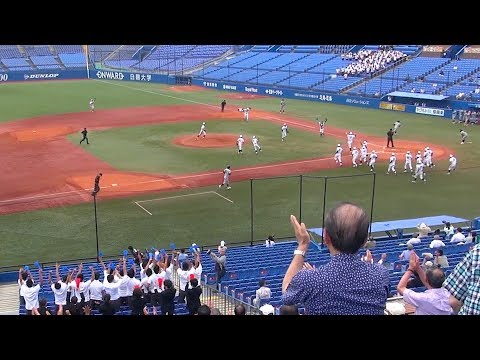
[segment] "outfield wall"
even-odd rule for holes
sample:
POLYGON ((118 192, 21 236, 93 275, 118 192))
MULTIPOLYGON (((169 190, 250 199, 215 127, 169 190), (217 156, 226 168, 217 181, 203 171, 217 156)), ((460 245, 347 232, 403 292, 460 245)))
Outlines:
MULTIPOLYGON (((336 94, 277 88, 262 86, 236 84, 223 82, 208 81, 193 78, 191 84, 212 89, 278 97, 283 98, 297 99, 315 101, 334 104, 386 110, 436 116, 451 120, 452 114, 452 109, 440 109, 393 103, 382 101, 378 99, 352 96, 336 94)), ((86 69, 80 69, 78 70, 68 70, 64 71, 60 70, 7 72, 0 73, 0 82, 51 80, 84 79, 88 78, 86 69)), ((110 80, 175 84, 176 82, 176 77, 171 75, 140 73, 135 73, 123 71, 99 70, 94 69, 89 71, 90 78, 100 80, 110 80)), ((465 102, 455 102, 455 109, 466 108, 470 105, 465 102)))
MULTIPOLYGON (((451 119, 452 114, 452 110, 438 109, 386 102, 378 99, 352 96, 336 94, 277 88, 261 86, 236 84, 223 82, 208 81, 193 78, 191 84, 194 85, 219 90, 247 93, 257 95, 273 96, 281 98, 285 98, 306 100, 343 105, 403 112, 430 115, 451 119)), ((118 71, 100 70, 90 70, 90 77, 94 79, 105 80, 113 80, 175 84, 175 76, 171 75, 147 74, 134 73, 118 71)))
POLYGON ((87 79, 87 72, 85 67, 84 69, 72 70, 49 69, 45 69, 41 71, 26 71, 4 72, 0 72, 0 84, 6 82, 23 81, 27 82, 31 81, 46 80, 57 80, 80 79, 87 79))

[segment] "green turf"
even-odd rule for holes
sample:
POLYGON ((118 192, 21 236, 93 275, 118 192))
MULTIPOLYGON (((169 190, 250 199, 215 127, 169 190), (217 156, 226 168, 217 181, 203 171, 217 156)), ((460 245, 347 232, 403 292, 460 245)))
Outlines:
MULTIPOLYGON (((382 136, 397 118, 402 122, 398 137, 408 139, 423 140, 452 147, 458 159, 458 171, 450 176, 446 175, 446 161, 438 162, 434 171, 428 173, 428 182, 412 184, 408 175, 400 173, 396 176, 384 174, 386 168, 384 164, 377 166, 377 171, 373 220, 377 221, 444 214, 472 218, 480 215, 475 192, 480 175, 478 128, 474 126, 467 128, 472 144, 459 145, 459 126, 439 117, 400 113, 395 111, 375 110, 305 101, 287 99, 286 114, 313 121, 318 114, 329 118, 327 126, 336 126, 382 136)), ((127 245, 167 247, 172 241, 179 246, 187 246, 194 242, 201 244, 215 244, 224 239, 228 244, 250 240, 250 182, 233 182, 231 191, 214 187, 151 194, 127 199, 102 200, 100 195, 98 207, 100 250, 107 254, 119 254, 127 245), (133 203, 135 201, 188 194, 212 190, 231 199, 233 204, 213 194, 184 197, 181 201, 165 200, 142 203, 153 215, 149 215, 133 203)), ((51 113, 88 111, 88 98, 96 96, 98 109, 145 105, 184 104, 190 101, 219 106, 220 102, 229 93, 210 90, 193 93, 168 92, 168 86, 164 85, 106 81, 91 81, 69 82, 59 82, 2 84, 0 88, 0 121, 4 121, 51 113)), ((36 261, 48 261, 93 257, 96 251, 93 205, 89 203, 71 206, 0 216, 0 236, 4 239, 0 260, 0 267, 36 261)), ((273 232, 280 236, 292 236, 288 215, 300 213, 299 178, 254 182, 254 239, 260 239, 273 232)), ((370 212, 371 194, 371 177, 329 180, 327 190, 327 209, 336 201, 346 200, 358 202, 370 212)), ((302 192, 302 217, 309 227, 317 227, 322 225, 323 195, 323 179, 304 178, 302 192)), ((105 159, 119 158, 114 152, 121 151, 118 144, 112 144, 112 149, 103 148, 113 133, 131 135, 147 127, 92 133, 92 146, 89 150, 105 159), (107 136, 103 142, 97 141, 103 136, 107 136)), ((254 100, 231 100, 227 98, 227 107, 249 106, 278 113, 280 98, 265 98, 254 100)), ((144 152, 161 143, 162 136, 171 137, 170 130, 168 134, 158 133, 147 146, 137 138, 128 139, 135 145, 124 152, 138 151, 137 161, 144 167, 144 152)), ((347 167, 308 175, 328 176, 370 173, 366 169, 347 167)), ((206 162, 203 153, 191 167, 222 168, 227 160, 223 159, 214 165, 206 162)), ((174 131, 197 132, 199 125, 186 123, 173 126, 174 131)), ((267 132, 262 145, 268 144, 269 126, 275 127, 273 134, 280 130, 267 122, 255 124, 267 132)), ((289 140, 290 145, 294 135, 305 136, 310 134, 292 129, 289 140)), ((173 164, 174 159, 164 159, 158 155, 159 164, 173 164)), ((287 157, 304 150, 290 147, 287 157)), ((152 164, 149 171, 158 171, 159 165, 152 164)), ((251 154, 242 161, 257 161, 251 154)), ((217 122, 208 120, 209 130, 217 122)), ((269 151, 261 156, 277 156, 269 151)), ((147 128, 161 129, 164 125, 147 128)), ((117 137, 117 141, 128 142, 117 137)), ((219 149, 219 154, 227 149, 219 149)))
MULTIPOLYGON (((217 133, 232 134, 238 137, 241 133, 248 140, 244 143, 243 154, 237 154, 236 137, 228 148, 193 148, 175 145, 172 142, 176 137, 188 135, 197 135, 202 121, 173 123, 159 125, 112 129, 89 134, 90 146, 84 148, 118 169, 143 172, 178 174, 223 169, 228 163, 234 168, 277 162, 318 157, 323 155, 330 156, 338 141, 333 138, 320 138, 318 134, 297 129, 290 129, 290 133, 285 142, 281 142, 281 124, 275 124, 257 119, 248 123, 242 120, 234 121, 207 120, 207 133, 217 133), (258 155, 254 153, 250 138, 254 135, 259 138, 262 150, 258 155)), ((74 144, 78 144, 78 136, 74 135, 69 137, 74 144)), ((203 138, 197 141, 202 142, 203 138)))

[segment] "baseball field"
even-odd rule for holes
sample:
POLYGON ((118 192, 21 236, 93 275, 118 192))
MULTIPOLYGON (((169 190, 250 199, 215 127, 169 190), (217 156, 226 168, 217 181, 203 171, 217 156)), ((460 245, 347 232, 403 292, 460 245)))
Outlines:
POLYGON ((476 125, 465 128, 469 135, 467 143, 460 146, 460 125, 438 117, 334 105, 310 101, 286 99, 286 113, 279 114, 279 98, 211 90, 192 86, 177 86, 92 80, 1 84, 0 89, 0 148, 2 168, 0 179, 0 234, 3 246, 0 255, 0 267, 4 268, 24 264, 96 257, 96 236, 93 198, 91 194, 95 174, 103 172, 96 204, 99 250, 105 255, 120 255, 127 246, 167 248, 172 242, 178 247, 189 247, 192 242, 205 246, 214 246, 224 239, 227 244, 262 240, 271 232, 282 238, 292 236, 288 216, 292 213, 298 215, 301 201, 302 219, 308 227, 321 227, 324 196, 327 208, 337 201, 354 201, 371 211, 373 175, 365 165, 352 169, 345 133, 351 131, 357 134, 354 145, 365 139, 380 155, 376 167, 373 221, 377 221, 437 215, 451 215, 472 219, 480 214, 474 190, 480 177, 480 152, 476 125), (435 168, 427 170, 427 182, 412 183, 410 174, 403 173, 404 156, 407 149, 414 153, 427 147, 433 148, 435 168), (386 174, 387 160, 393 150, 386 148, 386 133, 396 119, 403 123, 394 139, 398 175, 386 174), (223 180, 222 169, 231 165, 231 190, 217 187, 223 180), (343 145, 343 167, 336 166, 332 156, 338 143, 343 145), (457 171, 447 176, 448 157, 452 152, 458 159, 457 171), (325 137, 319 137, 317 117, 328 118, 325 137), (258 155, 253 152, 250 139, 254 135, 259 138, 262 150, 258 155), (243 154, 237 154, 236 140, 241 133, 246 140, 243 154), (284 122, 290 127, 286 142, 281 141, 281 127, 284 122), (237 108, 252 107, 248 123, 237 108), (82 129, 87 127, 90 144, 80 143, 82 129), (206 123, 206 138, 196 138, 202 122, 206 123), (88 100, 96 97, 96 112, 89 112, 88 100), (225 112, 220 112, 220 101, 227 100, 225 112), (325 195, 323 177, 339 177, 329 179, 325 195), (299 188, 299 174, 306 175, 299 188), (249 180, 271 177, 282 177, 268 180, 249 180))

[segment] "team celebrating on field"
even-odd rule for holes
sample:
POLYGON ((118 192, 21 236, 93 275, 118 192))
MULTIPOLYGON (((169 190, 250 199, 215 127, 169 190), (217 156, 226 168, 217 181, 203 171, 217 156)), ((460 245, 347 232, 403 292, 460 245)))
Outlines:
MULTIPOLYGON (((412 166, 412 162, 413 156, 410 150, 406 151, 404 158, 404 173, 410 172, 412 176, 412 182, 415 183, 418 178, 426 183, 426 176, 425 169, 435 167, 433 160, 433 150, 427 146, 423 151, 418 150, 415 156, 415 167, 412 166)), ((361 144, 360 150, 353 144, 357 136, 354 132, 350 131, 346 133, 346 142, 352 158, 352 167, 356 168, 360 165, 366 164, 372 173, 374 171, 379 154, 374 150, 368 151, 368 144, 367 140, 363 140, 361 144)), ((393 126, 387 133, 387 148, 393 147, 393 136, 397 135, 402 123, 398 120, 394 122, 393 126)), ((391 152, 388 160, 387 175, 392 174, 397 175, 396 166, 398 158, 397 153, 391 152)), ((333 158, 336 165, 343 166, 342 157, 343 150, 342 145, 338 142, 333 158)), ((450 154, 447 174, 451 174, 457 167, 457 158, 452 154, 450 154)), ((319 127, 320 136, 325 136, 325 130, 327 118, 315 117, 319 127)), ((224 179, 223 183, 219 187, 226 185, 227 189, 231 189, 229 182, 231 172, 230 165, 223 171, 224 179)), ((251 140, 255 154, 259 154, 262 150, 258 138, 254 135, 251 140)), ((281 141, 285 142, 290 130, 286 122, 281 125, 281 141)), ((243 135, 239 135, 236 144, 238 154, 243 154, 243 149, 245 141, 243 135)), ((244 113, 244 120, 248 121, 248 112, 252 109, 249 107, 238 108, 237 110, 244 113)), ((196 138, 202 136, 205 138, 206 134, 205 130, 206 126, 204 121, 196 138)), ((464 130, 460 130, 461 144, 464 144, 468 136, 464 130)), ((282 98, 280 113, 284 114, 285 102, 282 98)))

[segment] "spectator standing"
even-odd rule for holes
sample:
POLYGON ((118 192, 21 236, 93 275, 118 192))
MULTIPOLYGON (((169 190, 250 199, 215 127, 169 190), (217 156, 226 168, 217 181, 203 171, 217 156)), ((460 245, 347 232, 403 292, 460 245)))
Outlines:
POLYGON ((227 258, 225 252, 226 252, 225 248, 222 247, 219 251, 219 255, 218 256, 215 254, 210 251, 212 250, 207 250, 207 255, 209 255, 211 259, 215 262, 216 280, 216 289, 218 289, 218 285, 220 284, 223 277, 225 276, 226 272, 226 266, 227 258))
POLYGON ((129 306, 131 310, 131 315, 144 315, 144 307, 145 309, 147 303, 145 298, 143 292, 140 287, 135 287, 133 291, 133 294, 130 300, 129 305, 129 306))
POLYGON ((174 315, 175 304, 174 301, 176 294, 176 290, 173 285, 173 283, 170 279, 166 279, 164 282, 164 289, 165 290, 160 293, 160 298, 162 315, 174 315))
POLYGON ((265 246, 268 247, 272 247, 276 244, 275 243, 274 235, 269 235, 265 242, 265 246))
POLYGON ((354 204, 346 202, 336 206, 327 213, 324 228, 324 242, 332 255, 330 262, 313 269, 303 269, 305 256, 309 246, 310 238, 304 223, 299 224, 295 216, 291 214, 291 221, 298 243, 298 248, 294 252, 294 257, 285 275, 282 285, 282 300, 284 305, 295 305, 300 304, 305 306, 305 315, 383 315, 390 286, 388 271, 384 268, 361 261, 358 252, 364 245, 368 237, 369 221, 367 215, 363 209, 354 204))
POLYGON ((218 246, 218 250, 219 254, 222 249, 226 252, 227 248, 227 247, 225 243, 226 242, 222 240, 220 243, 220 245, 218 246))
POLYGON ((22 285, 23 289, 23 294, 25 301, 25 308, 27 311, 27 315, 32 315, 32 311, 35 307, 36 310, 39 306, 39 301, 38 297, 41 287, 43 280, 43 269, 40 267, 38 271, 38 275, 39 277, 38 281, 36 285, 34 285, 34 280, 33 276, 31 272, 29 272, 28 277, 24 284, 22 285))
POLYGON ((198 280, 194 277, 193 273, 189 282, 190 287, 187 285, 185 290, 186 294, 187 305, 186 305, 190 315, 196 315, 201 304, 200 298, 202 293, 202 289, 199 285, 198 280))
POLYGON ((271 297, 271 289, 267 286, 266 285, 266 280, 262 278, 259 282, 259 289, 256 290, 256 294, 254 299, 253 300, 253 306, 258 307, 260 307, 264 301, 268 301, 271 297))

